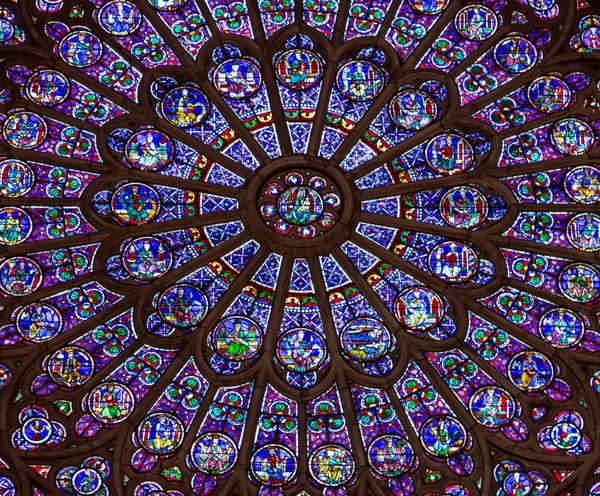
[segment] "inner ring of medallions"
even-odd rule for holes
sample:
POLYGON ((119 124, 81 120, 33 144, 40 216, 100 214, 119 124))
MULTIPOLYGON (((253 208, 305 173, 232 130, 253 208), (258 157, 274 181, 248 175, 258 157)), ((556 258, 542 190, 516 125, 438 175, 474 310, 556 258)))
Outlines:
POLYGON ((353 216, 354 204, 352 188, 342 173, 326 161, 297 156, 281 158, 265 166, 258 171, 257 175, 246 182, 246 201, 241 210, 244 223, 256 239, 278 251, 289 248, 315 248, 319 251, 331 250, 331 243, 347 237, 353 216))

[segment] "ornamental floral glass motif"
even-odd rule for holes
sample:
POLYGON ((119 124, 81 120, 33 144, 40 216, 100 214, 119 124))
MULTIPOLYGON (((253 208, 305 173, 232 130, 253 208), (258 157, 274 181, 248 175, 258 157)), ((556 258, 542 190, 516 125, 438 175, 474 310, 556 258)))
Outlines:
POLYGON ((176 496, 197 495, 600 496, 600 73, 600 4, 589 0, 0 0, 0 493, 4 495, 176 496))

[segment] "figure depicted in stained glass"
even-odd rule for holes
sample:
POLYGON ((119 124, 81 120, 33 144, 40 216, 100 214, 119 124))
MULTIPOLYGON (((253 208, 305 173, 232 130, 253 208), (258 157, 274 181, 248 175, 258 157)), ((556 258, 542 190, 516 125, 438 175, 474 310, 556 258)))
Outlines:
POLYGON ((444 242, 435 247, 432 251, 430 255, 429 263, 434 273, 443 280, 453 283, 463 283, 471 279, 477 270, 478 258, 474 251, 467 245, 462 243, 448 242, 444 242))
POLYGON ((94 370, 94 361, 90 354, 85 350, 73 346, 69 346, 58 350, 50 357, 47 368, 49 375, 57 384, 70 388, 83 384, 89 380, 93 374, 94 370))
POLYGON ((476 227, 483 223, 487 217, 488 209, 487 201, 481 192, 471 187, 457 187, 447 192, 440 200, 440 212, 447 223, 454 227, 465 229, 476 227))
POLYGON ((42 279, 42 272, 38 264, 34 261, 26 257, 13 257, 0 264, 0 290, 7 294, 15 296, 23 296, 32 293, 40 286, 42 279))
POLYGON ((97 36, 86 30, 77 30, 66 35, 62 40, 59 47, 59 52, 62 58, 69 64, 76 67, 86 67, 91 65, 98 61, 102 55, 103 48, 101 42, 97 36))
POLYGON ((26 339, 30 341, 39 343, 48 341, 54 338, 60 331, 62 327, 62 317, 58 310, 54 307, 45 303, 33 303, 22 308, 18 314, 16 322, 18 332, 26 339))
POLYGON ((347 356, 353 360, 364 362, 377 360, 387 352, 391 344, 391 337, 387 328, 380 322, 374 319, 368 318, 358 318, 348 323, 342 331, 340 338, 343 349, 347 356))
POLYGON ((244 361, 251 359, 259 353, 262 342, 263 333, 259 326, 255 322, 248 318, 243 316, 233 316, 223 320, 218 324, 213 332, 214 345, 217 352, 228 359, 244 361))
POLYGON ((174 154, 172 141, 161 132, 149 130, 147 131, 141 131, 133 135, 126 144, 125 155, 133 166, 142 170, 159 170, 169 163, 174 154))
POLYGON ((374 440, 368 450, 369 461, 374 470, 380 474, 387 477, 393 477, 407 472, 411 467, 414 461, 414 453, 411 446, 406 439, 396 435, 384 435, 374 440))
POLYGON ((259 67, 251 61, 239 58, 227 60, 216 67, 213 77, 213 82, 216 88, 226 97, 237 99, 250 97, 257 92, 262 83, 262 78, 259 67))
POLYGON ((277 356, 281 363, 287 368, 292 371, 300 373, 313 371, 319 368, 326 358, 326 349, 324 340, 317 332, 304 328, 297 328, 289 331, 281 336, 278 342, 276 350, 277 356))
POLYGON ((318 482, 326 486, 336 487, 342 485, 346 482, 353 476, 355 464, 351 455, 348 450, 340 446, 334 445, 325 445, 314 451, 311 455, 309 463, 311 473, 318 482))
POLYGON ((568 195, 576 202, 585 204, 596 203, 600 201, 600 172, 596 167, 590 166, 581 166, 569 171, 565 178, 565 188, 568 195))
POLYGON ((565 155, 581 155, 589 150, 593 144, 594 140, 593 132, 587 123, 579 119, 569 118, 558 122, 552 127, 551 134, 551 141, 557 150, 565 155))
POLYGON ((231 439, 227 435, 216 433, 206 433, 196 440, 191 450, 191 454, 194 460, 195 464, 201 472, 208 474, 222 474, 231 469, 237 457, 237 448, 231 439))
POLYGON ((572 264, 565 267, 560 274, 559 287, 562 293, 570 299, 578 302, 587 303, 595 301, 600 293, 600 273, 594 266, 586 264, 572 264))
POLYGON ((515 403, 509 392, 494 386, 490 386, 479 390, 471 397, 469 405, 474 418, 480 423, 486 427, 496 428, 506 424, 511 420, 515 412, 515 403))
POLYGON ((444 312, 443 304, 440 297, 434 292, 424 287, 417 286, 403 290, 398 296, 394 304, 394 309, 397 319, 412 330, 420 331, 428 329, 436 325, 442 319, 444 312))
POLYGON ((457 31, 470 40, 485 40, 494 34, 497 28, 498 24, 497 18, 494 12, 485 6, 475 5, 464 7, 455 18, 455 24, 457 31))
POLYGON ((21 243, 27 239, 31 233, 32 227, 31 217, 25 211, 17 207, 7 207, 0 209, 0 244, 12 245, 21 243))
POLYGON ((295 476, 296 470, 296 459, 292 452, 288 449, 281 445, 275 444, 270 444, 263 447, 253 455, 251 463, 251 469, 256 478, 262 483, 268 486, 281 486, 289 482, 295 476))
POLYGON ((467 435, 463 426, 459 421, 451 417, 443 416, 430 418, 423 426, 421 433, 421 440, 428 453, 436 457, 445 458, 452 456, 463 450, 467 442, 467 435))
POLYGON ((468 141, 460 136, 449 134, 445 134, 431 140, 426 149, 425 156, 428 164, 435 170, 441 174, 447 175, 451 175, 463 172, 469 170, 473 166, 474 160, 474 153, 472 148, 468 141))
POLYGON ((40 417, 34 417, 27 420, 23 425, 22 429, 23 437, 32 444, 44 444, 52 435, 52 424, 46 418, 40 417))
POLYGON ((294 49, 285 52, 280 55, 275 65, 276 73, 279 80, 283 84, 293 89, 300 90, 305 90, 311 88, 320 81, 323 71, 323 64, 317 55, 306 50, 298 49, 294 49))
POLYGON ((195 286, 187 284, 180 284, 167 289, 161 296, 159 302, 159 311, 162 318, 168 323, 182 328, 186 328, 199 324, 204 317, 209 307, 208 301, 204 293, 195 286))
POLYGON ((131 183, 119 187, 115 192, 111 200, 111 208, 116 217, 121 221, 127 224, 138 225, 144 224, 150 222, 158 215, 158 211, 160 207, 160 200, 157 192, 149 186, 139 183, 131 183))
POLYGON ((337 84, 340 91, 343 95, 352 100, 361 101, 373 100, 382 91, 385 81, 382 72, 374 65, 366 61, 357 60, 348 62, 340 68, 337 77, 337 84))
POLYGON ((567 227, 567 236, 572 245, 581 250, 586 251, 597 251, 600 247, 600 216, 592 213, 578 214, 572 218, 567 227))
POLYGON ((417 90, 408 89, 398 92, 389 105, 389 113, 392 120, 403 129, 416 130, 422 129, 429 125, 437 116, 437 105, 431 96, 424 92, 417 90))
POLYGON ((24 195, 32 189, 35 178, 35 175, 29 166, 24 162, 12 159, 8 159, 0 162, 0 195, 7 197, 19 197, 24 195))
POLYGON ((47 132, 47 128, 46 124, 42 118, 36 114, 28 112, 20 112, 10 116, 4 123, 3 132, 6 139, 11 145, 17 148, 28 149, 36 147, 46 139, 47 132))
POLYGON ((198 90, 192 87, 182 87, 173 89, 166 94, 161 103, 162 113, 167 120, 178 127, 187 128, 199 125, 206 117, 209 111, 208 102, 205 96, 198 90))
POLYGON ((503 486, 507 492, 511 496, 525 496, 529 494, 533 488, 532 485, 531 480, 523 474, 519 472, 514 473, 509 475, 506 479, 503 486))
POLYGON ((568 348, 577 344, 582 338, 585 332, 585 324, 579 315, 573 311, 562 308, 547 311, 540 319, 539 324, 539 330, 541 337, 554 346, 558 348, 568 348))
POLYGON ((135 401, 132 392, 125 386, 116 382, 109 382, 98 385, 89 395, 88 404, 90 413, 93 417, 102 422, 109 424, 114 424, 119 423, 126 419, 131 413, 135 406, 135 401))
POLYGON ((64 75, 56 71, 50 70, 41 70, 34 73, 27 82, 27 94, 31 100, 39 104, 49 106, 57 105, 64 101, 69 96, 69 81, 64 75))
POLYGON ((141 16, 139 11, 135 5, 127 1, 119 0, 113 0, 103 6, 98 15, 99 22, 103 29, 115 36, 125 36, 135 31, 141 23, 141 16))
POLYGON ((151 415, 145 419, 138 428, 137 435, 140 442, 145 448, 152 453, 163 455, 171 453, 177 449, 183 440, 185 431, 181 421, 172 415, 165 413, 157 413, 151 415))
POLYGON ((553 76, 546 76, 537 79, 530 84, 528 88, 528 96, 534 107, 543 112, 549 113, 558 111, 564 109, 570 103, 571 97, 571 91, 565 82, 558 78, 553 76))
POLYGON ((551 362, 545 355, 532 351, 524 351, 515 355, 511 361, 509 367, 509 375, 513 382, 521 389, 531 392, 535 392, 545 389, 551 382, 554 376, 554 370, 551 362))
POLYGON ((497 44, 494 53, 497 64, 508 72, 519 73, 529 70, 537 62, 537 50, 533 44, 525 38, 518 36, 510 36, 497 44))
POLYGON ((128 244, 124 251, 124 257, 123 261, 126 268, 133 277, 143 280, 148 280, 157 278, 162 276, 170 267, 172 258, 169 250, 165 243, 158 239, 149 237, 145 237, 133 241, 128 244))
POLYGON ((447 5, 450 0, 409 0, 413 8, 419 12, 430 15, 440 13, 447 5))
POLYGON ((294 225, 305 226, 319 218, 323 209, 323 201, 319 194, 311 188, 303 187, 293 187, 283 192, 278 201, 278 209, 283 219, 294 225))

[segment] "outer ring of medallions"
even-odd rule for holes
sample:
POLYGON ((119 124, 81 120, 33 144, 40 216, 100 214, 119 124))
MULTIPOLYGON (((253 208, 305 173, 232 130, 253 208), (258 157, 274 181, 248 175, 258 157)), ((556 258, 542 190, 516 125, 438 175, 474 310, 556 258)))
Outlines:
POLYGON ((274 251, 281 254, 290 252, 302 256, 301 252, 310 250, 318 254, 329 253, 334 246, 338 246, 348 238, 356 223, 358 216, 355 210, 357 203, 354 199, 354 189, 341 171, 326 160, 318 158, 301 156, 291 156, 278 158, 266 165, 261 166, 255 173, 253 177, 246 181, 243 187, 245 193, 240 199, 240 215, 242 221, 255 240, 274 251), (305 239, 287 237, 279 234, 266 224, 258 206, 258 198, 265 183, 275 175, 288 172, 292 172, 297 169, 308 169, 324 176, 335 183, 340 193, 342 206, 341 213, 334 226, 328 231, 323 234, 313 238, 305 239))

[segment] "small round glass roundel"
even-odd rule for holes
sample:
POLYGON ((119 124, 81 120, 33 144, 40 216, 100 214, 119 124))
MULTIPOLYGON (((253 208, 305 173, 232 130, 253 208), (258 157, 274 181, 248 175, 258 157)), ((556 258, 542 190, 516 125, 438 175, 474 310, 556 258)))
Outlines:
POLYGON ((570 198, 578 203, 587 204, 600 203, 600 170, 594 166, 585 165, 571 169, 565 177, 564 183, 565 189, 570 198))
POLYGON ((433 248, 430 254, 428 262, 433 273, 443 281, 454 284, 463 284, 470 280, 477 271, 479 259, 474 250, 464 243, 459 242, 447 241, 440 244, 433 248))
POLYGON ((489 428, 498 428, 510 422, 515 414, 516 408, 515 402, 511 395, 505 390, 495 386, 489 386, 476 391, 471 397, 469 405, 472 414, 476 421, 482 425, 489 428))
POLYGON ((50 421, 43 417, 31 417, 23 425, 21 431, 25 440, 32 444, 37 445, 44 444, 51 438, 53 431, 53 427, 50 421))
POLYGON ((536 63, 538 55, 536 47, 527 39, 519 36, 509 36, 497 44, 494 51, 494 54, 497 64, 506 71, 512 73, 522 73, 532 68, 536 63))
POLYGON ((33 223, 31 218, 26 211, 18 207, 5 207, 0 209, 0 244, 7 245, 14 245, 19 244, 28 239, 32 232, 33 228, 33 223))
POLYGON ((170 91, 165 95, 160 104, 161 110, 165 119, 175 126, 182 128, 190 128, 200 125, 205 119, 209 112, 209 102, 205 95, 199 90, 190 86, 176 87, 170 91))
POLYGON ((35 179, 35 174, 29 165, 22 161, 14 159, 5 159, 0 162, 0 196, 12 198, 24 196, 32 189, 35 179))
POLYGON ((353 477, 355 469, 355 462, 350 452, 342 446, 330 444, 322 446, 313 451, 309 460, 309 468, 312 475, 319 483, 325 486, 332 487, 342 486, 353 477), (337 470, 333 471, 328 467, 335 466, 337 470))
POLYGON ((159 212, 160 206, 160 200, 158 192, 153 188, 147 185, 135 182, 126 184, 119 187, 112 196, 111 201, 111 209, 116 218, 124 224, 133 225, 140 225, 148 223, 155 219, 159 212))
POLYGON ((455 26, 458 32, 467 39, 475 41, 481 41, 489 38, 496 32, 498 25, 498 20, 496 14, 490 9, 484 6, 478 5, 470 5, 461 9, 455 18, 455 26))
POLYGON ((263 333, 259 325, 251 319, 240 315, 228 317, 219 322, 212 333, 212 344, 217 353, 228 360, 241 361, 247 361, 253 359, 260 351, 263 339, 263 333))
POLYGON ((592 265, 581 263, 573 263, 564 267, 560 273, 558 282, 561 293, 567 298, 573 301, 581 303, 589 303, 594 302, 600 297, 600 271, 592 265))
POLYGON ((528 392, 536 392, 545 389, 552 381, 554 377, 554 369, 552 364, 546 356, 534 351, 526 350, 515 355, 510 361, 508 370, 510 378, 515 385, 521 389, 528 392))
POLYGON ((62 74, 56 71, 47 69, 38 71, 31 75, 27 82, 26 89, 28 97, 36 103, 47 106, 54 106, 60 104, 68 97, 70 85, 69 80, 62 74))
POLYGON ((27 257, 11 257, 0 264, 0 292, 13 296, 25 296, 36 291, 42 282, 42 270, 38 264, 33 260, 27 257))
POLYGON ((439 295, 426 287, 416 286, 405 289, 398 294, 394 304, 394 312, 399 321, 411 330, 419 332, 430 329, 438 324, 444 316, 444 305, 439 295))
POLYGON ((307 50, 301 49, 293 49, 285 52, 280 55, 275 63, 276 76, 280 82, 291 89, 300 90, 306 90, 318 84, 322 77, 323 71, 323 63, 317 55, 307 50))
POLYGON ((4 121, 3 128, 3 133, 6 140, 11 146, 21 149, 33 149, 40 145, 46 138, 48 132, 48 128, 44 119, 35 113, 29 112, 18 112, 11 115, 4 121))
POLYGON ((600 216, 593 213, 585 213, 576 215, 570 220, 567 226, 566 233, 568 241, 576 248, 583 251, 592 252, 600 250, 600 216))
POLYGON ((190 450, 191 462, 197 470, 205 474, 212 475, 220 475, 226 473, 234 466, 238 452, 236 443, 227 435, 215 432, 209 432, 202 435, 195 441, 190 450))
POLYGON ((474 188, 465 186, 461 186, 452 189, 446 192, 441 198, 439 202, 439 208, 441 216, 450 226, 462 229, 471 229, 480 226, 487 219, 488 211, 488 203, 486 197, 478 190, 474 188))
POLYGON ((311 372, 319 369, 324 362, 327 356, 326 347, 324 339, 319 333, 307 328, 297 328, 286 332, 279 338, 276 349, 276 355, 282 365, 292 372, 301 373, 311 372))
POLYGON ((569 348, 578 344, 585 334, 585 324, 582 318, 574 311, 564 308, 556 308, 548 311, 541 316, 539 321, 538 328, 541 338, 556 348, 569 348))
POLYGON ((161 412, 153 414, 145 418, 140 424, 137 431, 137 436, 139 441, 146 450, 157 455, 165 455, 173 452, 182 444, 185 433, 185 428, 178 418, 170 414, 161 412))
POLYGON ((461 452, 467 445, 467 434, 463 425, 456 418, 445 416, 438 416, 428 419, 423 425, 420 432, 420 439, 426 451, 431 455, 441 458, 448 458, 461 452))
POLYGON ((250 464, 252 473, 257 480, 262 484, 272 487, 277 487, 285 485, 292 481, 296 474, 297 470, 297 463, 295 455, 287 448, 279 444, 268 444, 257 450, 253 455, 250 464))
POLYGON ((94 494, 101 489, 102 483, 102 479, 100 474, 92 468, 84 467, 75 472, 72 477, 72 483, 75 490, 77 493, 85 495, 90 495, 94 494))
POLYGON ((425 157, 429 166, 437 172, 443 175, 452 175, 461 173, 470 170, 474 165, 475 161, 473 148, 467 140, 460 136, 452 134, 443 134, 431 140, 428 145, 425 151, 425 157))
POLYGON ((371 318, 363 317, 352 320, 345 326, 340 335, 340 341, 345 354, 350 359, 361 362, 369 362, 377 360, 388 352, 391 342, 391 337, 387 328, 380 322, 371 318))
POLYGON ((384 76, 380 69, 370 62, 359 60, 346 62, 339 70, 337 75, 336 82, 339 90, 346 98, 360 102, 372 100, 380 93, 384 86, 385 82, 384 76))
POLYGON ((528 97, 534 107, 544 113, 550 113, 560 111, 567 107, 571 99, 571 91, 567 84, 560 78, 553 76, 544 76, 533 81, 528 88, 528 97))
POLYGON ((449 4, 450 0, 409 0, 410 5, 418 12, 422 13, 420 14, 433 15, 438 14, 444 10, 448 4, 449 4))
POLYGON ((67 34, 60 42, 58 49, 60 55, 66 63, 75 67, 87 67, 97 62, 101 57, 103 52, 102 43, 98 37, 90 31, 84 30, 77 30, 67 34))
POLYGON ((136 168, 145 171, 158 171, 165 167, 171 160, 175 153, 174 147, 172 141, 162 132, 150 129, 146 129, 138 132, 132 135, 127 142, 125 148, 125 155, 131 165, 136 168))
POLYGON ((379 474, 385 477, 394 477, 407 472, 412 466, 414 462, 414 451, 406 439, 397 435, 390 434, 381 436, 375 439, 370 445, 368 449, 368 458, 372 468, 379 474))
POLYGON ((93 374, 95 366, 92 356, 84 349, 72 346, 67 346, 56 351, 50 358, 47 365, 47 369, 48 373, 54 382, 60 386, 68 388, 72 388, 83 384, 89 380, 93 374))
POLYGON ((166 290, 161 296, 158 303, 159 312, 163 320, 169 324, 181 328, 185 328, 192 327, 200 323, 208 311, 209 305, 206 295, 197 287, 189 284, 178 284, 166 290))
POLYGON ((61 314, 55 307, 49 304, 39 302, 30 304, 22 308, 17 314, 16 323, 17 331, 22 337, 28 341, 36 343, 42 343, 52 340, 62 330, 63 320, 61 314))
POLYGON ((129 388, 122 384, 115 382, 107 382, 99 385, 90 392, 88 398, 88 406, 90 414, 97 420, 106 424, 117 424, 123 422, 133 411, 135 407, 135 397, 129 388))
POLYGON ((401 128, 413 131, 421 130, 431 124, 436 117, 438 111, 436 102, 430 95, 420 90, 407 89, 401 91, 395 95, 389 105, 389 114, 392 120, 401 128))
POLYGON ((132 2, 121 0, 112 0, 102 6, 98 14, 98 21, 101 27, 108 33, 114 36, 126 36, 136 31, 139 27, 142 21, 142 17, 138 8, 132 2))
POLYGON ((172 256, 170 250, 165 242, 157 238, 151 237, 143 237, 131 241, 124 247, 122 257, 124 266, 128 273, 137 280, 146 281, 156 279, 164 275, 170 268, 172 261, 172 256))
POLYGON ((581 155, 585 154, 593 146, 595 138, 592 129, 588 123, 580 119, 572 118, 568 118, 557 122, 553 125, 550 135, 552 145, 561 153, 568 156, 581 155))
POLYGON ((262 83, 262 76, 259 68, 255 63, 250 60, 239 58, 235 58, 224 61, 216 67, 213 73, 213 83, 219 92, 225 97, 235 99, 242 99, 247 98, 255 94, 259 89, 262 83))

